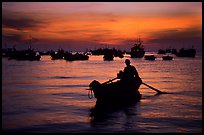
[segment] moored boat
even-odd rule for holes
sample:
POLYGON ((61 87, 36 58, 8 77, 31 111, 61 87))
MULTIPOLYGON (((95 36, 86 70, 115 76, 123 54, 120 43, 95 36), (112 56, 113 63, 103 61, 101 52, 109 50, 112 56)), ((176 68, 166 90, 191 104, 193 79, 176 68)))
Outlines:
POLYGON ((26 50, 18 50, 14 49, 12 50, 8 50, 8 52, 6 52, 6 56, 8 57, 8 60, 14 59, 17 60, 26 60, 35 61, 35 60, 39 61, 41 57, 41 56, 38 51, 33 51, 35 50, 30 48, 26 50))
POLYGON ((163 56, 162 59, 165 60, 172 60, 174 58, 172 56, 166 55, 168 56, 163 56))
POLYGON ((147 60, 155 60, 156 57, 153 55, 146 55, 144 58, 147 60))
POLYGON ((78 53, 73 54, 69 52, 66 52, 64 58, 64 59, 69 61, 82 60, 88 60, 89 58, 90 57, 86 54, 82 54, 77 52, 78 53))
POLYGON ((114 59, 114 55, 110 53, 111 54, 105 54, 103 57, 104 61, 112 61, 114 59))
POLYGON ((125 52, 117 49, 115 48, 110 49, 108 48, 100 48, 96 50, 90 50, 90 53, 93 55, 105 55, 110 53, 114 55, 114 57, 116 57, 123 58, 124 56, 122 55, 126 53, 125 52))
POLYGON ((157 54, 166 54, 166 51, 162 49, 159 49, 157 54))
POLYGON ((196 53, 196 50, 192 48, 191 49, 187 49, 181 48, 177 54, 175 55, 178 57, 195 57, 196 53))
POLYGON ((58 49, 58 51, 56 52, 52 51, 50 54, 52 60, 54 60, 63 59, 63 58, 65 54, 64 50, 62 49, 58 49))
POLYGON ((136 42, 132 48, 131 49, 131 53, 130 51, 131 58, 142 58, 143 57, 145 53, 144 48, 142 44, 142 42, 140 38, 139 37, 136 41, 136 42))

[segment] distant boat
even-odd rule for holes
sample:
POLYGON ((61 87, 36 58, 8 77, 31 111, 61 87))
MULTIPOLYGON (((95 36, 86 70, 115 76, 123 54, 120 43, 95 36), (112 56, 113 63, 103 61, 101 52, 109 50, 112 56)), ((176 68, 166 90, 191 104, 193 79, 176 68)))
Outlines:
POLYGON ((147 60, 155 60, 156 57, 153 55, 146 55, 144 58, 147 60))
POLYGON ((63 59, 64 57, 65 52, 64 51, 63 49, 58 49, 58 51, 56 52, 52 51, 50 54, 52 60, 63 59))
POLYGON ((157 54, 166 54, 166 51, 161 49, 159 49, 157 54))
POLYGON ((177 50, 173 48, 171 51, 171 53, 176 55, 177 54, 177 50))
POLYGON ((2 49, 2 57, 10 57, 16 53, 16 49, 14 48, 5 48, 7 49, 2 49))
POLYGON ((91 54, 94 55, 104 55, 104 54, 108 49, 107 48, 105 49, 100 48, 95 50, 90 50, 91 54))
POLYGON ((131 53, 130 51, 131 58, 140 58, 144 57, 145 52, 140 38, 139 37, 136 41, 136 42, 132 48, 131 49, 131 53))
POLYGON ((196 53, 196 50, 192 48, 191 49, 187 49, 181 48, 177 54, 176 55, 176 56, 181 57, 195 57, 196 53))
POLYGON ((174 49, 170 49, 162 50, 164 49, 159 49, 157 54, 164 54, 168 53, 177 54, 177 50, 173 48, 174 49))
POLYGON ((114 55, 110 53, 111 54, 105 54, 103 57, 104 61, 112 61, 114 59, 114 55))
POLYGON ((69 52, 66 52, 64 56, 64 59, 69 61, 82 60, 88 60, 89 58, 90 57, 86 54, 82 54, 77 52, 76 54, 73 54, 69 52))
POLYGON ((120 50, 118 50, 113 52, 114 57, 124 58, 124 55, 123 54, 125 53, 120 50))
POLYGON ((35 61, 35 60, 39 61, 41 57, 41 56, 38 51, 37 52, 33 50, 35 49, 28 48, 27 50, 25 50, 17 51, 14 47, 13 50, 10 50, 10 48, 6 54, 6 55, 10 61, 11 59, 22 60, 26 60, 35 61))
POLYGON ((123 58, 124 56, 122 55, 126 53, 125 52, 117 49, 115 48, 110 49, 108 48, 100 48, 96 50, 90 50, 90 53, 93 55, 105 55, 109 53, 113 54, 115 58, 116 57, 123 58))
POLYGON ((88 60, 89 58, 90 57, 86 54, 78 53, 78 52, 75 54, 73 54, 74 60, 88 60))
POLYGON ((174 57, 168 55, 166 56, 161 57, 164 59, 162 60, 172 60, 173 58, 174 57))

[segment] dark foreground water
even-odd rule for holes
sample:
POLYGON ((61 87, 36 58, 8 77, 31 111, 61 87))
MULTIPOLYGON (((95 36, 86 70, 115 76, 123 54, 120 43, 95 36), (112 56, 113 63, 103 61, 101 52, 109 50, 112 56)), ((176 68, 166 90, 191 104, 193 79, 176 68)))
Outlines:
POLYGON ((197 54, 196 58, 182 58, 174 57, 174 61, 163 61, 160 56, 154 61, 148 61, 143 59, 134 59, 127 55, 123 59, 115 58, 114 61, 103 61, 102 56, 90 56, 89 61, 75 61, 71 62, 63 60, 51 60, 49 56, 42 56, 41 61, 22 61, 8 60, 2 57, 2 130, 6 132, 84 132, 94 132, 98 133, 117 132, 132 132, 155 133, 167 133, 171 132, 182 133, 202 133, 202 56, 197 54), (130 57, 131 64, 135 66, 144 82, 162 91, 174 93, 168 94, 155 95, 156 92, 141 84, 139 91, 143 94, 141 101, 134 105, 126 108, 107 113, 99 119, 90 116, 90 110, 95 104, 96 99, 89 99, 87 95, 87 89, 90 82, 95 79, 100 82, 104 82, 110 79, 115 78, 117 73, 125 67, 124 60, 130 57))

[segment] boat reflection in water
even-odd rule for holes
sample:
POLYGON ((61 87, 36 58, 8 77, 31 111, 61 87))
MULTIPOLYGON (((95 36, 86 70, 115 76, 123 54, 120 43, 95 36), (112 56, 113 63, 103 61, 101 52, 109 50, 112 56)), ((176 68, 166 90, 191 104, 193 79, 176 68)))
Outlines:
POLYGON ((92 127, 95 126, 102 124, 104 124, 109 121, 114 121, 120 118, 116 118, 116 117, 120 117, 120 115, 124 115, 125 114, 126 116, 131 115, 133 115, 131 112, 131 108, 132 110, 134 107, 134 111, 133 110, 134 116, 135 114, 136 115, 134 112, 135 112, 135 110, 136 112, 135 107, 139 101, 135 102, 132 102, 125 105, 123 104, 124 105, 119 105, 119 103, 116 107, 116 105, 113 106, 112 104, 108 105, 103 105, 96 102, 95 106, 90 109, 90 115, 89 115, 91 119, 90 118, 90 123, 92 127))

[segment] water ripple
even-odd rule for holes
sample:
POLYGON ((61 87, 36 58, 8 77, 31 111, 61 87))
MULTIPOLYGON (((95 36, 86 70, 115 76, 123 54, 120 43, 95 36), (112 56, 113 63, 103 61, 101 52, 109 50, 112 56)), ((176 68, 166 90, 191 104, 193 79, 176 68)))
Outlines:
POLYGON ((75 88, 84 87, 88 87, 88 85, 84 84, 79 84, 75 85, 49 85, 45 87, 52 88, 75 88))
POLYGON ((48 78, 55 79, 72 79, 85 78, 89 78, 94 76, 52 76, 48 78))

